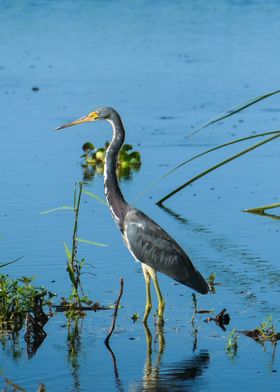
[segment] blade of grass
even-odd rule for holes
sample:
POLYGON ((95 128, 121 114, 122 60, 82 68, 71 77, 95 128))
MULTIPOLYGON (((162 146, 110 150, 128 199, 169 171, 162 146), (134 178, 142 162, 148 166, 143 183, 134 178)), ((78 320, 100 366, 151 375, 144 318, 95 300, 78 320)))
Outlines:
POLYGON ((109 245, 102 243, 100 243, 84 239, 80 238, 77 238, 78 243, 79 242, 88 244, 102 247, 106 247, 109 245))
POLYGON ((1 268, 16 262, 23 258, 23 257, 23 256, 16 259, 9 262, 3 263, 5 264, 0 264, 0 268, 1 268))
POLYGON ((159 178, 150 184, 135 198, 134 202, 135 202, 154 186, 167 177, 183 166, 197 159, 198 158, 203 156, 209 153, 227 146, 234 144, 254 138, 262 137, 268 135, 280 133, 280 129, 275 131, 263 132, 263 133, 251 135, 249 136, 233 140, 224 144, 214 147, 196 155, 182 162, 167 172, 159 178))
POLYGON ((70 250, 65 242, 63 242, 64 247, 68 262, 71 263, 72 259, 72 254, 70 250))
POLYGON ((107 204, 102 198, 95 194, 91 192, 83 190, 82 192, 87 195, 97 200, 101 203, 107 206, 107 204))
POLYGON ((74 208, 70 206, 60 206, 62 207, 57 207, 53 209, 48 210, 40 212, 40 215, 48 214, 56 211, 63 210, 72 210, 73 212, 74 208))
POLYGON ((63 242, 64 247, 67 258, 67 269, 69 276, 70 280, 75 287, 76 280, 75 282, 75 277, 72 262, 72 254, 70 250, 65 242, 63 242))
POLYGON ((254 98, 242 104, 236 106, 230 109, 218 116, 212 119, 211 119, 198 128, 193 131, 192 133, 187 136, 187 140, 188 139, 198 132, 206 127, 224 119, 233 115, 255 104, 260 101, 279 93, 280 91, 280 90, 275 90, 277 91, 270 92, 254 98))
POLYGON ((168 199, 177 193, 181 190, 202 177, 215 170, 229 162, 265 144, 279 137, 280 137, 280 133, 277 133, 277 134, 270 137, 258 143, 257 143, 250 147, 245 149, 238 153, 222 161, 215 165, 200 173, 183 184, 168 194, 158 201, 155 203, 159 206, 168 199))
POLYGON ((273 203, 273 204, 261 206, 253 208, 243 210, 243 212, 256 213, 263 213, 265 210, 272 209, 280 207, 280 203, 273 203))

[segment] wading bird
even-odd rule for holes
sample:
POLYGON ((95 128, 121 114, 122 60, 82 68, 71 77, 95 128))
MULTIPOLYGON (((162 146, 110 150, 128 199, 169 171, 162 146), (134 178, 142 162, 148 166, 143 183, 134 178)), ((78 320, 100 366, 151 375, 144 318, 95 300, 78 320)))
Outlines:
POLYGON ((141 263, 146 285, 146 305, 143 321, 146 322, 152 307, 150 288, 150 281, 152 278, 158 299, 158 323, 162 323, 165 304, 159 285, 157 278, 157 272, 163 273, 177 281, 193 289, 202 294, 208 294, 209 287, 206 281, 193 265, 191 261, 184 251, 170 235, 163 230, 160 226, 141 211, 133 207, 126 202, 119 188, 116 172, 117 157, 125 138, 125 132, 120 115, 112 108, 108 107, 104 107, 94 111, 83 117, 55 129, 58 130, 79 124, 101 120, 105 120, 109 122, 113 129, 113 138, 106 152, 104 182, 105 194, 111 213, 121 232, 125 244, 135 259, 141 263))

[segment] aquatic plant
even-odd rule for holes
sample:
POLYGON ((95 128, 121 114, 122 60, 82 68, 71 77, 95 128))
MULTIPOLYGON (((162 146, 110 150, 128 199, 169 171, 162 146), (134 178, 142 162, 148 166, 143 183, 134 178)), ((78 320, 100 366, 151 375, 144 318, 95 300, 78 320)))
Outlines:
POLYGON ((269 341, 273 343, 274 345, 279 339, 280 341, 280 333, 278 333, 273 323, 272 319, 272 315, 268 315, 264 321, 260 323, 260 325, 253 330, 240 331, 240 332, 249 337, 253 338, 254 340, 263 344, 264 342, 269 341))
POLYGON ((226 352, 230 358, 234 358, 235 357, 237 353, 238 345, 237 341, 239 337, 239 336, 234 328, 232 330, 229 335, 227 340, 226 351, 226 352))
POLYGON ((17 279, 8 278, 8 275, 0 274, 0 330, 17 331, 22 328, 25 318, 28 313, 33 312, 39 300, 42 306, 51 304, 51 298, 55 295, 42 286, 38 287, 31 284, 33 277, 24 277, 17 279))
POLYGON ((280 203, 274 203, 269 205, 264 205, 256 207, 243 210, 243 212, 245 212, 255 214, 262 216, 266 216, 275 219, 280 219, 280 216, 274 214, 268 213, 265 211, 273 209, 278 208, 280 207, 280 203))
MULTIPOLYGON (((97 148, 90 142, 86 142, 82 147, 84 154, 80 157, 83 158, 82 166, 84 169, 84 175, 86 179, 92 179, 95 174, 99 174, 103 175, 106 152, 109 145, 106 141, 104 147, 97 148)), ((117 175, 120 179, 129 177, 131 170, 136 171, 140 169, 141 163, 141 154, 137 151, 133 151, 133 146, 125 143, 122 147, 118 156, 117 165, 117 175)))
POLYGON ((215 287, 217 284, 215 280, 216 280, 216 275, 215 273, 211 273, 206 280, 210 287, 212 295, 213 294, 217 293, 216 292, 216 288, 215 287))
MULTIPOLYGON (((253 132, 252 135, 233 140, 205 151, 190 158, 180 163, 149 185, 139 196, 141 196, 158 183, 176 171, 183 166, 201 157, 219 149, 251 139, 267 136, 271 136, 251 146, 208 168, 187 181, 175 189, 174 189, 155 203, 160 206, 167 200, 183 189, 204 176, 234 160, 250 152, 263 145, 280 137, 280 130, 266 132, 258 133, 253 132)), ((226 118, 236 114, 245 109, 263 100, 276 94, 280 93, 280 89, 272 92, 270 92, 254 98, 242 104, 228 110, 224 113, 206 122, 201 126, 193 131, 187 138, 189 138, 203 129, 226 118)))
MULTIPOLYGON (((65 252, 67 257, 67 270, 70 281, 72 285, 72 292, 69 298, 69 303, 70 307, 67 313, 68 317, 72 319, 79 316, 83 315, 83 312, 74 308, 83 304, 92 304, 92 301, 84 294, 81 282, 81 276, 83 268, 85 264, 85 259, 78 260, 77 256, 79 239, 78 236, 78 224, 80 208, 81 199, 83 188, 84 183, 82 181, 75 185, 74 196, 74 213, 75 217, 74 222, 72 238, 72 247, 70 252, 70 250, 65 242, 64 243, 65 252), (78 192, 76 191, 78 186, 78 192)), ((80 239, 81 242, 86 242, 91 243, 91 241, 80 239)))
MULTIPOLYGON (((74 191, 74 199, 73 206, 64 206, 58 207, 45 211, 41 212, 41 214, 46 214, 62 210, 69 210, 74 212, 74 222, 72 236, 72 245, 70 249, 64 241, 64 248, 67 260, 67 269, 68 275, 72 288, 71 294, 70 294, 68 299, 63 298, 61 304, 56 306, 67 311, 67 316, 71 319, 84 315, 82 304, 89 305, 88 310, 96 310, 99 304, 95 304, 84 294, 81 282, 81 277, 84 268, 87 264, 85 258, 79 260, 77 256, 78 252, 78 243, 84 243, 97 246, 105 247, 108 245, 92 241, 78 237, 78 224, 82 193, 89 195, 107 206, 106 202, 96 195, 83 189, 85 183, 84 180, 75 184, 74 191)), ((92 274, 89 271, 88 274, 92 274)))

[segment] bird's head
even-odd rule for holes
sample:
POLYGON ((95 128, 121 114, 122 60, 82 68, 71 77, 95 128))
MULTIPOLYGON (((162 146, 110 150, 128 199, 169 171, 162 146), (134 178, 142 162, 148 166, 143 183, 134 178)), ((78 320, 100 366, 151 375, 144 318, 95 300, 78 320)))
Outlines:
POLYGON ((91 112, 87 115, 80 118, 71 122, 58 127, 54 130, 58 130, 63 129, 69 127, 87 122, 91 122, 99 120, 106 120, 108 121, 113 120, 114 116, 118 116, 117 112, 112 108, 108 107, 102 107, 91 112))

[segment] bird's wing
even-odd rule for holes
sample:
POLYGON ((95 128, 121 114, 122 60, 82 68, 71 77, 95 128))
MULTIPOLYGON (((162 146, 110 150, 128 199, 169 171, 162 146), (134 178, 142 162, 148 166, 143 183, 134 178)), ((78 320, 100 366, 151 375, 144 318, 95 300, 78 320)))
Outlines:
POLYGON ((125 241, 128 247, 135 257, 139 261, 148 265, 154 269, 165 274, 179 282, 188 286, 203 294, 207 293, 209 288, 207 283, 201 275, 195 268, 189 258, 183 250, 170 235, 163 230, 159 225, 139 210, 134 209, 127 214, 124 221, 125 231, 125 241))

